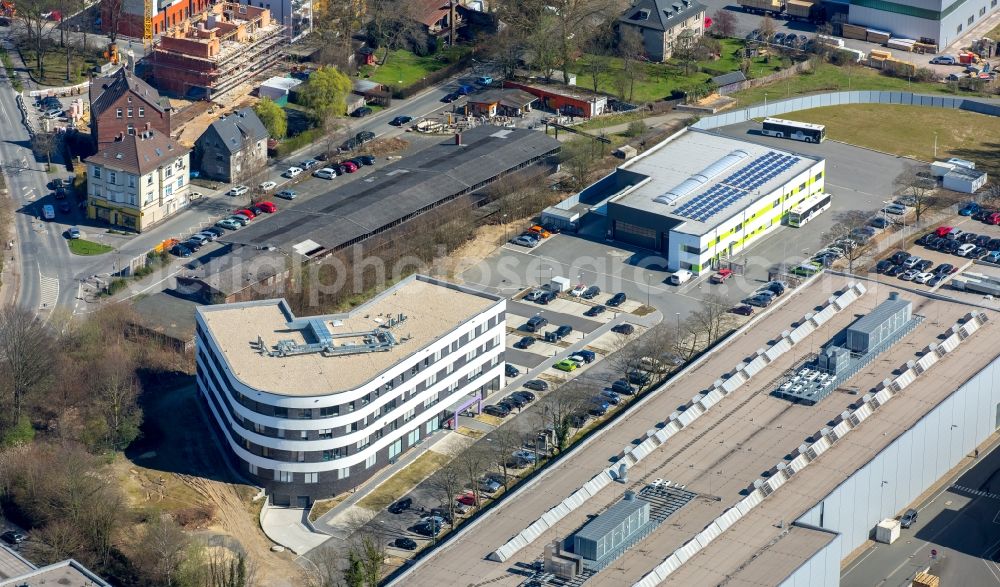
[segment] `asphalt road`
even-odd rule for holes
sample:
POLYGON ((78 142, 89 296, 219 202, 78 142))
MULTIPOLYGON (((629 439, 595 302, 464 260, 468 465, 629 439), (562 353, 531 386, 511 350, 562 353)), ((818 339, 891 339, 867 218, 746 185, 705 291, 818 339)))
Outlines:
POLYGON ((980 587, 1000 584, 1000 464, 1000 451, 994 450, 976 461, 973 467, 957 474, 946 482, 945 489, 921 503, 911 505, 919 511, 917 523, 909 529, 901 529, 901 538, 891 545, 876 544, 864 552, 843 571, 840 582, 843 587, 907 587, 915 574, 929 567, 932 574, 939 575, 942 585, 973 585, 980 587))

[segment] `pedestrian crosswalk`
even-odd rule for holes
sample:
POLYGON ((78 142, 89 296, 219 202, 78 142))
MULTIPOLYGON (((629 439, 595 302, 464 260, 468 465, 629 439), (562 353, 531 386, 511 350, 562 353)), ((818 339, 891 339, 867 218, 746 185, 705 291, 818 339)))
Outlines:
POLYGON ((981 497, 987 497, 993 499, 1000 500, 1000 495, 980 490, 970 488, 955 484, 951 486, 952 489, 968 494, 981 497))
POLYGON ((40 280, 40 292, 39 309, 53 309, 58 302, 59 290, 59 279, 39 274, 40 280))

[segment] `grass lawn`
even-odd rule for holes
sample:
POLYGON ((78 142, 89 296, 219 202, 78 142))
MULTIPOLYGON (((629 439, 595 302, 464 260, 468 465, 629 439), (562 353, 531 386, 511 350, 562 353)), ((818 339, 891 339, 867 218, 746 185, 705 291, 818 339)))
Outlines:
POLYGON ((98 64, 97 59, 90 55, 75 52, 71 57, 70 66, 70 79, 67 83, 67 65, 65 51, 56 46, 45 53, 42 59, 44 74, 40 76, 36 63, 36 51, 26 48, 21 49, 22 58, 34 79, 44 85, 56 86, 81 83, 86 80, 86 71, 98 64))
POLYGON ((385 508, 414 488, 423 480, 452 460, 451 456, 428 450, 418 457, 408 465, 401 469, 365 497, 358 501, 358 506, 374 511, 378 511, 385 508))
POLYGON ((456 47, 442 50, 435 54, 422 57, 405 50, 392 50, 384 66, 362 68, 362 76, 368 74, 369 79, 385 85, 400 88, 408 87, 421 79, 430 73, 438 70, 459 59, 468 49, 464 47, 456 47))
POLYGON ((82 239, 73 239, 68 241, 68 245, 71 253, 78 255, 87 256, 103 254, 113 250, 113 247, 106 245, 82 239))
POLYGON ((830 64, 822 64, 813 72, 795 76, 761 87, 745 90, 731 95, 739 100, 739 105, 749 105, 763 102, 765 92, 769 100, 778 100, 804 94, 822 92, 856 90, 890 90, 937 94, 952 94, 951 90, 944 84, 932 82, 909 82, 904 78, 899 78, 882 75, 878 70, 858 65, 847 67, 840 67, 830 64))
POLYGON ((992 175, 1000 173, 1000 118, 963 111, 939 108, 913 106, 860 104, 819 108, 790 113, 788 117, 795 120, 825 124, 828 138, 895 154, 909 156, 928 161, 934 161, 934 136, 937 132, 937 159, 956 157, 977 161, 977 169, 983 169, 992 175))
MULTIPOLYGON (((673 90, 707 82, 711 77, 738 70, 744 42, 738 39, 721 39, 721 59, 698 62, 699 71, 686 76, 677 63, 641 63, 641 74, 634 84, 631 101, 638 103, 655 101, 668 97, 673 90)), ((574 63, 570 70, 578 75, 577 85, 592 90, 594 89, 593 76, 588 70, 587 63, 591 60, 599 60, 605 64, 606 71, 602 71, 598 76, 597 90, 613 95, 621 95, 618 81, 623 68, 621 59, 613 57, 586 55, 574 63)), ((760 77, 771 73, 782 63, 777 58, 766 64, 763 57, 754 57, 751 62, 750 77, 760 77)))

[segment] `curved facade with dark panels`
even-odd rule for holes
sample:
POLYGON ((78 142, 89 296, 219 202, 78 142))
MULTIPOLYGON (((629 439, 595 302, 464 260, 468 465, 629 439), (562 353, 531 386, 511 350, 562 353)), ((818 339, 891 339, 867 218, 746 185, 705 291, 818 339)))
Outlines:
POLYGON ((335 495, 354 488, 441 427, 445 409, 471 394, 485 395, 504 386, 503 351, 505 300, 419 276, 411 277, 348 313, 297 319, 283 299, 204 307, 197 310, 197 382, 234 463, 251 479, 266 488, 274 504, 307 506, 314 500, 335 495))

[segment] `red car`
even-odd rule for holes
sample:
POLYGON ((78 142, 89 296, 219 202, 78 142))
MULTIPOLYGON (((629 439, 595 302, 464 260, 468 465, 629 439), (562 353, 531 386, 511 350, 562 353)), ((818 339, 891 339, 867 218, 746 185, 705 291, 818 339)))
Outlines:
POLYGON ((247 217, 252 220, 257 216, 253 213, 253 212, 248 209, 239 209, 234 212, 234 214, 241 214, 247 217))
POLYGON ((939 226, 935 231, 936 236, 940 237, 944 237, 952 231, 952 227, 948 226, 939 226))
POLYGON ((456 498, 456 501, 461 504, 469 506, 475 506, 475 496, 471 491, 467 491, 456 498))
POLYGON ((710 281, 713 283, 719 284, 722 283, 734 275, 731 269, 722 268, 716 273, 711 276, 710 281))
POLYGON ((277 206, 273 203, 269 201, 265 201, 257 204, 257 207, 269 214, 274 213, 278 210, 277 206))
POLYGON ((341 167, 348 173, 353 173, 358 170, 358 166, 354 163, 350 161, 346 161, 341 163, 341 167))
POLYGON ((996 225, 1000 224, 1000 213, 992 213, 987 219, 987 223, 992 225, 996 225))

